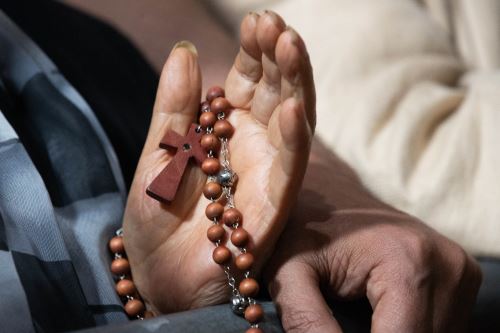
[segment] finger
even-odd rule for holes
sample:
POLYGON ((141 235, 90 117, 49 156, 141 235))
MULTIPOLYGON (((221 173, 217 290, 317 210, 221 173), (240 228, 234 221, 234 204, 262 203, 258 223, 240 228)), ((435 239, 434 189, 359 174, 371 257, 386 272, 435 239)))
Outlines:
POLYGON ((175 45, 163 68, 158 88, 150 127, 142 155, 148 155, 152 152, 159 149, 159 143, 168 129, 172 129, 182 135, 186 134, 191 124, 198 113, 201 93, 201 74, 199 66, 196 48, 190 42, 182 41, 175 45))
POLYGON ((312 137, 311 131, 307 123, 306 114, 303 104, 292 96, 283 103, 279 111, 278 125, 271 124, 268 130, 270 136, 279 135, 280 141, 278 151, 278 158, 274 159, 271 169, 270 201, 277 207, 281 206, 281 203, 296 199, 288 196, 291 193, 296 193, 301 185, 301 181, 293 181, 302 179, 306 169, 312 137))
POLYGON ((469 255, 457 244, 445 239, 442 243, 440 255, 442 261, 436 275, 436 283, 434 283, 434 306, 433 327, 435 332, 465 332, 469 331, 469 323, 475 301, 481 282, 481 270, 473 258, 469 255))
POLYGON ((308 54, 304 43, 300 36, 292 29, 289 26, 286 31, 280 35, 276 47, 276 62, 282 75, 281 88, 281 100, 284 101, 290 97, 294 97, 304 102, 304 107, 307 113, 307 117, 310 128, 314 131, 316 119, 315 103, 316 103, 314 83, 312 69, 308 54))
POLYGON ((275 48, 279 37, 286 27, 285 23, 281 17, 271 11, 267 11, 259 18, 257 29, 257 41, 262 52, 262 60, 263 74, 262 78, 259 82, 255 91, 255 97, 252 103, 251 112, 255 119, 267 126, 267 125, 272 114, 281 101, 281 73, 275 61, 275 48))
POLYGON ((187 173, 179 190, 176 195, 176 201, 182 204, 162 205, 165 214, 149 214, 156 209, 144 209, 145 206, 154 207, 160 204, 145 193, 147 187, 165 167, 171 158, 171 154, 167 153, 165 149, 160 149, 159 144, 166 132, 171 129, 182 135, 186 133, 198 113, 201 94, 201 76, 195 47, 190 42, 179 42, 174 47, 163 68, 158 88, 149 131, 130 191, 126 208, 124 223, 125 236, 124 241, 145 254, 155 251, 166 238, 175 231, 182 221, 182 217, 187 215, 192 206, 192 201, 196 200, 195 189, 201 192, 201 187, 204 181, 204 176, 198 168, 188 168, 187 173), (142 237, 147 234, 152 237, 142 237))
POLYGON ((233 67, 231 69, 225 84, 225 89, 226 97, 234 107, 246 109, 250 109, 250 103, 253 97, 256 86, 262 76, 262 66, 261 59, 262 53, 257 42, 256 33, 259 15, 255 13, 249 13, 242 21, 240 29, 240 50, 236 57, 233 67))
POLYGON ((269 286, 270 293, 278 309, 281 319, 283 327, 286 332, 299 332, 303 333, 322 332, 340 333, 342 331, 339 325, 333 316, 319 288, 319 284, 317 275, 311 267, 297 261, 288 261, 278 269, 272 281, 269 286))
MULTIPOLYGON (((367 295, 373 309, 372 322, 372 327, 371 329, 373 333, 426 332, 432 332, 432 301, 431 289, 428 283, 428 278, 416 273, 411 276, 404 277, 398 274, 409 270, 399 268, 393 271, 393 277, 386 277, 379 280, 373 277, 368 281, 367 290, 367 295)), ((385 271, 385 275, 389 271, 385 271)))

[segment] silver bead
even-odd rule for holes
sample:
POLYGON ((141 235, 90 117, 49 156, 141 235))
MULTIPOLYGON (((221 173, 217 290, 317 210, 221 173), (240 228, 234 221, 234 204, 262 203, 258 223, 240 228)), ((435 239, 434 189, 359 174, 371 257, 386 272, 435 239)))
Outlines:
POLYGON ((210 106, 206 104, 202 105, 201 111, 204 112, 209 112, 210 110, 210 106))
POLYGON ((235 183, 237 179, 237 175, 232 170, 228 169, 223 169, 218 173, 217 178, 217 182, 221 185, 226 187, 230 187, 231 186, 235 183))
POLYGON ((245 311, 249 304, 246 298, 243 297, 239 295, 233 295, 231 298, 231 303, 230 301, 231 308, 234 313, 239 315, 243 315, 245 311))

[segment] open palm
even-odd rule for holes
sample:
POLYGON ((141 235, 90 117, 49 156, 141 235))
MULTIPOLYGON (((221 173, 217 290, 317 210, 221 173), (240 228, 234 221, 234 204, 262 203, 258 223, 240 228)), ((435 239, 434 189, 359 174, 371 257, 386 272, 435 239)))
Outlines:
MULTIPOLYGON (((260 17, 256 14, 249 14, 242 23, 240 51, 226 81, 226 97, 235 108, 227 118, 236 129, 229 142, 231 168, 239 175, 234 198, 236 207, 243 213, 243 226, 251 236, 249 249, 257 259, 251 274, 257 275, 264 261, 269 255, 285 224, 288 212, 295 199, 303 178, 314 124, 314 90, 310 66, 303 42, 294 31, 285 29, 285 23, 275 13, 267 13, 260 17)), ((228 299, 229 290, 223 270, 212 259, 213 244, 205 236, 210 223, 204 213, 209 201, 201 193, 207 177, 196 167, 189 167, 184 175, 175 200, 168 205, 162 204, 146 195, 145 190, 151 182, 172 159, 172 154, 157 147, 167 129, 185 135, 191 123, 195 122, 201 95, 201 77, 196 54, 191 45, 182 42, 173 50, 162 72, 149 134, 131 188, 124 219, 124 240, 136 285, 147 304, 155 313, 167 313, 224 302, 228 299)), ((237 249, 227 245, 235 254, 237 249)))

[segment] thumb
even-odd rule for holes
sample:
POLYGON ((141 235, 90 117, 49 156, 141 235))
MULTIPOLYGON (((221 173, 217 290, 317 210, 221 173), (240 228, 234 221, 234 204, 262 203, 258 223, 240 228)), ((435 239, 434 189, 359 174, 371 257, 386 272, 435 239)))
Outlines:
POLYGON ((339 325, 333 316, 319 288, 318 274, 309 265, 296 261, 288 261, 278 268, 274 276, 269 284, 269 291, 276 305, 281 318, 283 327, 286 332, 301 332, 305 333, 324 332, 341 333, 342 331, 339 325))

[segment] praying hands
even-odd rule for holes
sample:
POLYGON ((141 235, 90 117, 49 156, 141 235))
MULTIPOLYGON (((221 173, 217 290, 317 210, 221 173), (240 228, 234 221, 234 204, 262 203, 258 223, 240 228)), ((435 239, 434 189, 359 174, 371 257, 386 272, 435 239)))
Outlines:
MULTIPOLYGON (((240 51, 225 82, 226 98, 234 108, 227 117, 235 132, 229 141, 230 163, 239 178, 234 195, 235 205, 242 213, 242 225, 251 237, 248 249, 256 258, 251 271, 257 278, 262 270, 271 295, 278 306, 285 330, 292 332, 341 332, 340 327, 331 314, 325 299, 332 298, 351 299, 366 296, 373 309, 372 332, 463 332, 481 280, 479 267, 460 247, 415 219, 382 203, 368 193, 345 164, 318 142, 313 143, 313 152, 309 154, 315 122, 315 91, 308 55, 302 39, 275 13, 267 12, 261 16, 251 12, 242 22, 240 51)), ((162 72, 149 134, 132 185, 124 218, 124 240, 135 283, 148 308, 155 314, 175 312, 229 301, 230 294, 224 270, 211 260, 214 244, 206 236, 209 222, 204 208, 211 202, 201 194, 207 177, 199 168, 188 167, 171 204, 162 204, 146 195, 148 186, 172 160, 173 154, 157 146, 168 130, 184 135, 196 119, 201 95, 201 75, 194 46, 184 42, 174 48, 162 72)), ((235 257, 239 250, 228 242, 227 246, 235 257)))
MULTIPOLYGON (((273 248, 287 221, 289 211, 295 202, 305 170, 314 125, 315 99, 311 69, 304 43, 296 32, 289 30, 276 15, 261 19, 255 14, 250 14, 242 24, 242 45, 226 82, 226 98, 233 107, 227 119, 235 129, 229 141, 230 163, 238 177, 234 198, 234 203, 243 216, 241 225, 251 236, 248 248, 255 258, 251 271, 257 276, 273 248)), ((174 48, 163 70, 148 138, 143 151, 130 192, 124 219, 124 241, 137 288, 150 309, 156 314, 172 312, 228 301, 227 279, 223 269, 210 258, 217 255, 213 244, 207 238, 207 230, 214 215, 205 208, 211 202, 201 194, 206 181, 206 175, 198 168, 191 168, 185 172, 182 182, 174 200, 166 206, 144 194, 153 181, 172 160, 172 154, 157 146, 167 132, 172 130, 184 135, 196 118, 199 108, 201 89, 201 76, 194 47, 186 42, 174 48)), ((226 245, 236 255, 237 247, 226 245)), ((218 247, 217 252, 226 248, 218 247)))
POLYGON ((474 35, 497 21, 493 5, 441 7, 412 1, 336 2, 277 1, 270 3, 302 32, 304 39, 275 12, 247 13, 241 23, 238 43, 230 20, 244 15, 231 9, 238 2, 158 1, 153 4, 126 0, 118 7, 107 1, 40 1, 6 0, 0 7, 0 159, 0 284, 1 332, 109 332, 282 332, 405 332, 468 332, 470 323, 477 331, 496 331, 494 319, 499 263, 480 258, 485 280, 477 263, 461 246, 431 228, 449 235, 474 255, 495 251, 496 191, 494 176, 498 159, 491 146, 495 135, 493 66, 483 73, 476 73, 483 61, 497 59, 495 44, 488 53, 474 35), (433 25, 448 13, 454 26, 433 25), (488 55, 476 62, 474 54, 488 55), (163 47, 176 44, 170 52, 163 47), (423 221, 404 212, 413 212, 423 221))

